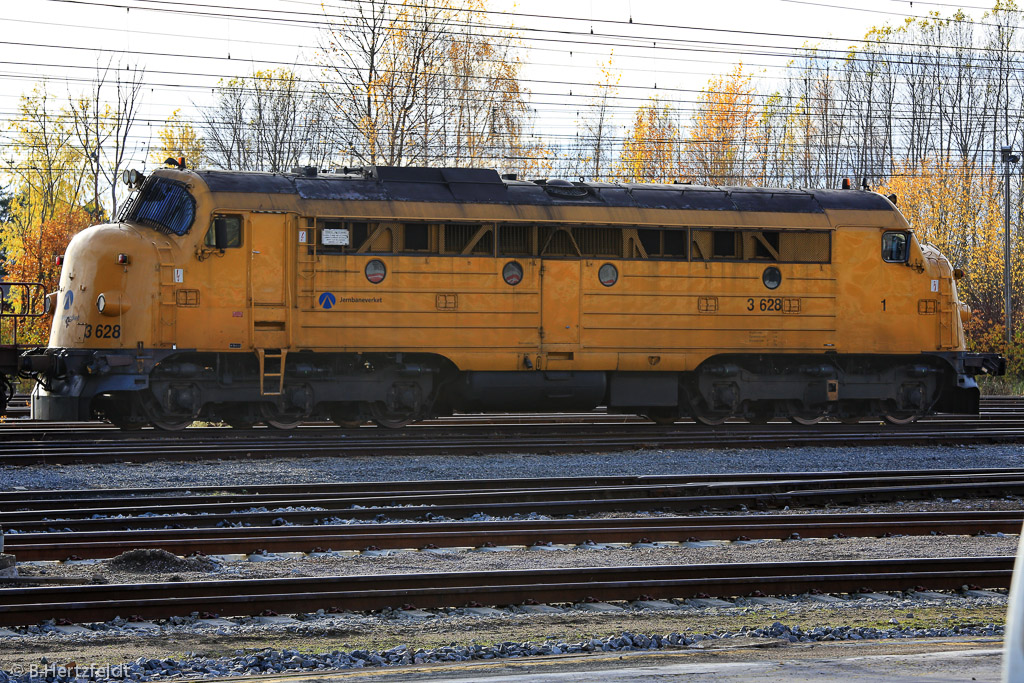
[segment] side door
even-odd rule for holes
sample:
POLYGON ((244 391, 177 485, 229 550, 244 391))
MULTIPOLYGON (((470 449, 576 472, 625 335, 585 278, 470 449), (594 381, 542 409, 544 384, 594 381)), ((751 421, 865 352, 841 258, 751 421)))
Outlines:
POLYGON ((580 321, 580 282, 581 260, 543 259, 541 271, 541 336, 542 352, 553 350, 565 350, 566 345, 577 345, 580 337, 579 325, 580 321))
POLYGON ((295 220, 294 216, 282 213, 251 213, 248 218, 251 251, 249 269, 251 313, 253 328, 253 346, 258 349, 263 348, 283 349, 288 346, 289 299, 287 283, 288 267, 291 258, 290 249, 293 243, 287 237, 295 220))

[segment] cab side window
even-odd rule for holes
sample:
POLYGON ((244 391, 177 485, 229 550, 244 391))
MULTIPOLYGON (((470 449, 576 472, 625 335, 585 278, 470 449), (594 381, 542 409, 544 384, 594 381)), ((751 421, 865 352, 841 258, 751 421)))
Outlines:
POLYGON ((909 244, 908 233, 904 232, 887 232, 882 235, 882 257, 885 262, 896 263, 906 263, 909 253, 909 244))
POLYGON ((223 216, 214 216, 211 220, 210 225, 204 239, 204 246, 211 248, 216 248, 215 224, 215 220, 220 218, 225 220, 227 227, 227 241, 224 248, 237 248, 242 246, 242 217, 237 215, 225 215, 223 216))

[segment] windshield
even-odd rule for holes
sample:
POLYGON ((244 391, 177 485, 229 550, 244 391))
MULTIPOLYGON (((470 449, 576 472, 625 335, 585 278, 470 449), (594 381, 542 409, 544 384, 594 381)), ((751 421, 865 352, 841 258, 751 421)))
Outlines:
POLYGON ((151 175, 132 203, 127 204, 121 219, 135 221, 163 232, 184 235, 189 231, 195 217, 195 200, 189 193, 185 184, 175 180, 151 175))

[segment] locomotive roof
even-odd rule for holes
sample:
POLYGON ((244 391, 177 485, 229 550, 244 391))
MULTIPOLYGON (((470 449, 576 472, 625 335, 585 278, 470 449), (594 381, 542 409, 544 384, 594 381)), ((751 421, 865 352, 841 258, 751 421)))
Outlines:
POLYGON ((680 184, 572 183, 563 180, 547 181, 525 181, 504 179, 493 169, 395 167, 375 166, 355 174, 335 175, 314 175, 204 170, 195 171, 206 183, 212 192, 278 194, 294 194, 308 200, 369 201, 393 201, 646 208, 659 209, 821 214, 826 210, 860 210, 893 211, 893 206, 879 194, 860 190, 821 190, 710 186, 680 184))

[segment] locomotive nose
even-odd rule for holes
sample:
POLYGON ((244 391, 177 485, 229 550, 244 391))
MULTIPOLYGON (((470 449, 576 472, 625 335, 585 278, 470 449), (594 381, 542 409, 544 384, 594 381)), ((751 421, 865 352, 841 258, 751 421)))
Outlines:
POLYGON ((59 310, 51 329, 50 346, 66 348, 74 347, 105 348, 123 346, 122 340, 146 341, 142 325, 147 321, 126 315, 139 295, 152 289, 150 280, 156 261, 152 240, 147 241, 135 230, 116 224, 107 224, 90 228, 76 235, 67 248, 56 305, 59 310))

